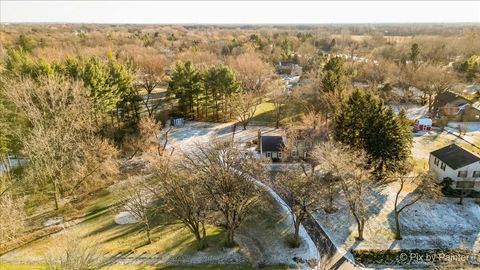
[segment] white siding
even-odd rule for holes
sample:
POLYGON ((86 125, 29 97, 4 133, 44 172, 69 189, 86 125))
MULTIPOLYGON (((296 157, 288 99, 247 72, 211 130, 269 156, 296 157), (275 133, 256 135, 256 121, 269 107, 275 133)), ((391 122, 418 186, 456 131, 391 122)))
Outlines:
MULTIPOLYGON (((474 190, 480 191, 480 177, 473 178, 473 171, 480 171, 480 162, 476 162, 458 169, 454 170, 447 165, 445 166, 445 170, 442 170, 441 167, 442 162, 440 159, 438 165, 434 165, 435 157, 431 154, 429 160, 429 165, 430 171, 434 172, 437 176, 438 182, 442 182, 444 178, 450 178, 454 181, 474 181, 475 183, 474 190), (458 171, 468 171, 466 178, 458 177, 458 171)), ((455 184, 451 187, 455 188, 455 184)))

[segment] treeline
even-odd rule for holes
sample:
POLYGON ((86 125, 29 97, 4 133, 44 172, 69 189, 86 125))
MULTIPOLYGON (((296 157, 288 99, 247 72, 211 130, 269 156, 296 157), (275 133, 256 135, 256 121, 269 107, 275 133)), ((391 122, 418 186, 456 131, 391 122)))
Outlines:
POLYGON ((4 76, 20 78, 28 77, 35 81, 39 81, 45 78, 63 78, 81 81, 86 89, 89 96, 94 100, 96 110, 100 113, 109 113, 114 116, 117 122, 129 120, 137 121, 139 116, 138 102, 139 98, 134 89, 134 71, 130 63, 119 61, 110 50, 105 58, 93 56, 86 58, 80 57, 70 57, 60 62, 50 62, 42 58, 35 58, 22 48, 8 49, 4 62, 5 71, 4 76))
POLYGON ((234 116, 234 111, 232 105, 232 99, 237 98, 242 90, 234 71, 229 67, 222 64, 199 68, 195 67, 191 62, 184 63, 180 61, 176 65, 171 75, 171 79, 168 86, 169 96, 175 99, 177 104, 175 113, 191 119, 203 120, 222 121, 231 120, 234 116))

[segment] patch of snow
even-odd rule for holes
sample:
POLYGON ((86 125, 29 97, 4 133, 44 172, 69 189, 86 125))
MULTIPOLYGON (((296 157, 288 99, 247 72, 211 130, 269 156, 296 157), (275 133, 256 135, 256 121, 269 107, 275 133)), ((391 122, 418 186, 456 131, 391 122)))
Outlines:
MULTIPOLYGON (((404 210, 400 215, 403 240, 394 240, 393 231, 395 227, 393 214, 394 202, 397 184, 393 183, 377 194, 372 194, 370 199, 371 205, 369 210, 373 213, 367 222, 365 230, 365 240, 359 243, 355 241, 356 232, 356 224, 346 205, 340 201, 338 212, 329 214, 319 210, 315 215, 316 220, 321 223, 336 244, 348 250, 352 248, 359 249, 424 249, 447 248, 451 249, 462 248, 480 251, 480 206, 472 199, 465 199, 464 205, 457 204, 458 198, 442 198, 439 202, 427 201, 421 201, 404 210)), ((409 192, 401 192, 400 201, 407 197, 409 192)))
POLYGON ((130 224, 134 224, 138 222, 134 216, 130 213, 126 211, 121 211, 123 212, 119 212, 116 216, 115 214, 114 221, 115 223, 121 225, 130 224))
POLYGON ((448 122, 447 126, 453 128, 458 129, 458 127, 461 127, 465 129, 467 133, 468 132, 480 132, 480 122, 457 122, 451 121, 449 122, 448 122))
MULTIPOLYGON (((302 240, 302 252, 296 255, 306 261, 314 259, 314 260, 319 261, 320 259, 320 255, 312 239, 311 239, 303 225, 301 225, 299 231, 299 235, 302 240)), ((289 210, 285 201, 274 191, 269 187, 263 183, 259 181, 255 180, 256 184, 266 190, 278 204, 281 208, 283 213, 282 214, 286 217, 285 222, 291 226, 293 226, 293 217, 289 210)))
POLYGON ((393 104, 389 106, 393 109, 394 113, 398 113, 403 109, 405 110, 408 118, 412 120, 418 119, 421 118, 426 118, 428 114, 428 106, 426 105, 422 106, 414 104, 393 104))
MULTIPOLYGON (((189 151, 198 143, 206 143, 213 138, 227 139, 231 139, 233 135, 233 123, 211 123, 192 121, 186 121, 184 126, 180 127, 174 127, 169 136, 169 142, 167 148, 172 148, 172 147, 181 151, 189 151)), ((271 127, 257 126, 249 126, 244 131, 242 126, 238 125, 235 132, 235 143, 238 145, 243 145, 257 139, 259 128, 262 134, 275 135, 282 135, 283 130, 271 127)))
POLYGON ((45 221, 44 221, 42 225, 45 227, 61 224, 63 221, 63 217, 53 217, 51 218, 50 218, 45 221))

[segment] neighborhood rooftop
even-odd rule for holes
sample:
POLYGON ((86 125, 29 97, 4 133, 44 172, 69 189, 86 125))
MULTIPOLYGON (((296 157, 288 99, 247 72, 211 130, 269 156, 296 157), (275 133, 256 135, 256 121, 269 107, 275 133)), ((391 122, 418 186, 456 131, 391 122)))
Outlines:
POLYGON ((455 170, 476 162, 480 161, 480 157, 479 157, 472 153, 460 147, 455 144, 452 144, 432 152, 430 153, 453 169, 455 170))
POLYGON ((261 139, 261 143, 262 151, 281 151, 283 146, 283 140, 281 136, 262 136, 261 139))

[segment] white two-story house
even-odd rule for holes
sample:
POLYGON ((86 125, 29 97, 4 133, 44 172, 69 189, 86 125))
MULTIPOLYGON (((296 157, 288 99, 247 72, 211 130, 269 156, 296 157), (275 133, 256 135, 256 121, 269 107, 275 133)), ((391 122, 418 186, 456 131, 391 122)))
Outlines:
POLYGON ((437 176, 438 181, 440 182, 449 177, 453 182, 451 187, 457 189, 471 190, 480 191, 480 157, 461 147, 455 144, 452 144, 430 153, 429 164, 430 171, 434 172, 437 176))

